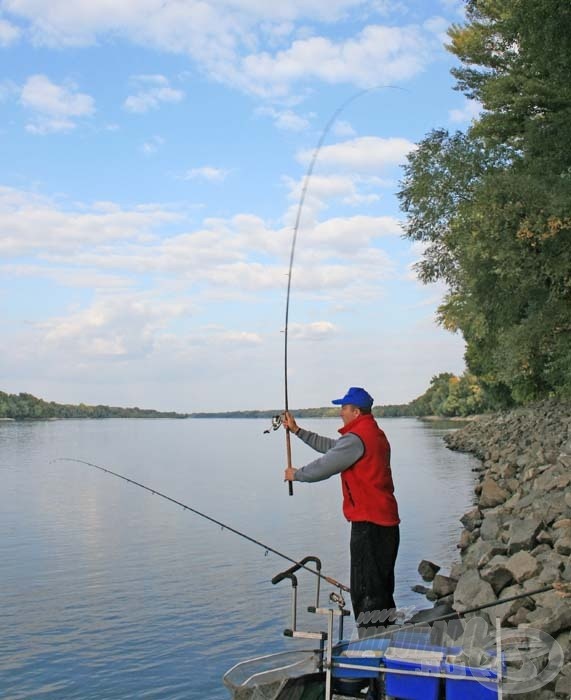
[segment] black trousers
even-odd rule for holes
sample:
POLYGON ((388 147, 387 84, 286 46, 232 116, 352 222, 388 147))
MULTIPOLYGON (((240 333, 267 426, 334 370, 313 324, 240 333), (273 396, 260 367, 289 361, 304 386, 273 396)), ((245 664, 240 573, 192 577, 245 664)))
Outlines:
POLYGON ((350 548, 351 562, 350 584, 353 609, 359 632, 375 627, 383 627, 391 623, 388 619, 395 607, 394 594, 395 580, 394 571, 400 539, 399 526, 382 526, 369 522, 352 522, 350 548))

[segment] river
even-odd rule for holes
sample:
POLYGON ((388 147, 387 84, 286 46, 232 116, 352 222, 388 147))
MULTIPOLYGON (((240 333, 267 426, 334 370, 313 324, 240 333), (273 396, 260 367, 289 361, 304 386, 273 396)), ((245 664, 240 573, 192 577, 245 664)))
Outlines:
MULTIPOLYGON (((287 580, 274 587, 269 580, 289 563, 236 535, 143 490, 81 464, 54 460, 63 457, 89 461, 129 476, 236 528, 295 559, 312 553, 322 559, 324 573, 348 584, 349 527, 342 517, 339 478, 316 484, 295 484, 292 498, 282 480, 285 457, 284 431, 263 435, 270 421, 209 419, 177 420, 109 419, 10 423, 0 423, 0 693, 2 700, 122 700, 126 698, 220 700, 229 697, 220 680, 225 670, 242 659, 293 647, 281 633, 290 623, 290 589, 287 580)), ((396 597, 399 607, 429 607, 427 600, 409 589, 420 580, 416 569, 421 558, 429 558, 447 568, 456 559, 460 525, 457 519, 472 505, 474 457, 447 451, 441 438, 444 430, 415 419, 380 420, 391 443, 395 486, 402 521, 396 597)), ((337 419, 301 420, 303 426, 329 436, 336 436, 337 419)), ((315 577, 302 572, 300 576, 300 607, 313 601, 315 577)), ((294 465, 301 466, 316 454, 293 437, 294 465)), ((300 613, 299 627, 317 628, 300 613)))

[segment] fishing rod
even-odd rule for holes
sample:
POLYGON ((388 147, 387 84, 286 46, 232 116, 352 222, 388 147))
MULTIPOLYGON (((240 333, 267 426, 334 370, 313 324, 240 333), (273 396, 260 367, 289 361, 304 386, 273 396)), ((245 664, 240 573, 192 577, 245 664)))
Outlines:
POLYGON ((266 553, 270 552, 292 563, 298 568, 304 569, 317 576, 338 589, 345 592, 349 592, 350 588, 330 577, 326 576, 318 571, 307 566, 304 562, 300 562, 256 539, 192 507, 157 490, 119 473, 102 466, 83 460, 75 458, 60 457, 50 461, 50 463, 59 462, 72 462, 82 464, 99 470, 143 489, 183 508, 183 510, 191 512, 243 538, 264 549, 266 553))
MULTIPOLYGON (((393 89, 405 91, 407 89, 389 85, 378 85, 358 91, 345 100, 333 113, 322 131, 309 164, 304 180, 297 211, 292 240, 289 263, 285 313, 284 338, 284 384, 285 412, 289 413, 288 378, 288 340, 290 300, 292 273, 297 239, 304 202, 315 164, 326 137, 336 120, 348 105, 365 94, 378 89, 393 89)), ((292 467, 291 445, 290 430, 286 425, 286 445, 287 463, 288 469, 292 467)), ((272 426, 275 431, 281 422, 279 415, 272 420, 272 426)), ((293 482, 289 480, 288 485, 289 496, 293 496, 293 482)))

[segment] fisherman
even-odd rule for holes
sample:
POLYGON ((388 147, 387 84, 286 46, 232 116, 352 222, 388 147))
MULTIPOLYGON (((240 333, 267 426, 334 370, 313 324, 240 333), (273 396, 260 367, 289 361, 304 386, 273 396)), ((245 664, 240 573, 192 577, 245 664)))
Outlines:
POLYGON ((373 398, 361 387, 351 387, 342 398, 333 400, 333 404, 341 406, 340 415, 344 425, 339 430, 341 437, 337 440, 325 437, 299 427, 291 413, 284 413, 284 426, 309 446, 324 455, 300 468, 288 467, 285 471, 285 481, 314 482, 325 480, 336 474, 341 474, 343 497, 343 513, 351 525, 350 553, 351 559, 350 585, 353 610, 360 638, 374 634, 377 626, 385 627, 396 606, 393 596, 395 583, 394 570, 399 544, 399 518, 390 465, 390 444, 372 415, 373 398))

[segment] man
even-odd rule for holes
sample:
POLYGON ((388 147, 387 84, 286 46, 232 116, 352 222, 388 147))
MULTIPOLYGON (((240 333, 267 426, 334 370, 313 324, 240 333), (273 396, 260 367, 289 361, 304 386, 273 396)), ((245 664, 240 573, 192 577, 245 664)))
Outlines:
POLYGON ((334 440, 300 428, 291 413, 285 413, 284 426, 323 456, 299 469, 291 467, 285 470, 286 481, 317 482, 339 473, 341 477, 343 496, 343 513, 351 525, 350 553, 351 557, 350 589, 353 608, 360 638, 367 635, 367 629, 386 622, 391 611, 395 609, 394 592, 394 570, 399 544, 399 518, 390 465, 390 446, 385 435, 372 416, 373 399, 362 387, 351 387, 344 397, 331 402, 341 406, 340 415, 344 425, 339 431, 341 438, 334 440))

